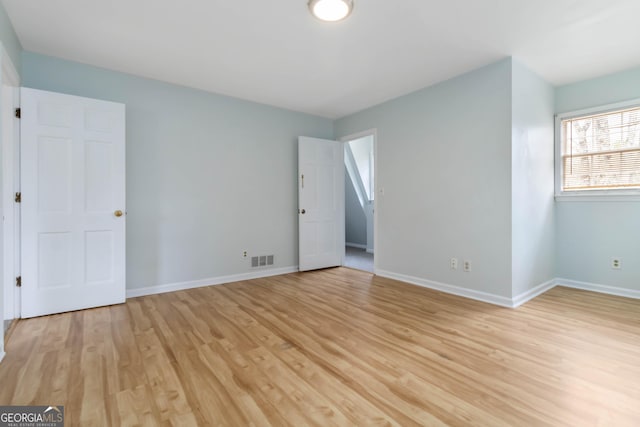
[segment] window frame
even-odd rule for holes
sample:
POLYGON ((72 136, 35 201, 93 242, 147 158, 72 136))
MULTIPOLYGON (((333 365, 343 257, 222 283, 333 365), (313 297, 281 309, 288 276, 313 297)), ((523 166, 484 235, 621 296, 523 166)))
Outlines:
POLYGON ((632 108, 640 108, 640 98, 632 100, 562 113, 555 116, 555 163, 554 167, 555 181, 555 201, 640 201, 640 188, 620 189, 613 189, 609 190, 603 189, 596 190, 568 191, 562 191, 563 164, 562 159, 562 120, 571 119, 583 116, 602 114, 632 108))

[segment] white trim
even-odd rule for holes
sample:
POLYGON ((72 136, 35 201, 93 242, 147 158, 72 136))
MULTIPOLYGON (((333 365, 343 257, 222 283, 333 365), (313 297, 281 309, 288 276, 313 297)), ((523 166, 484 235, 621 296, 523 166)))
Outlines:
POLYGON ((555 283, 559 286, 590 291, 629 298, 640 299, 640 290, 636 290, 605 285, 558 278, 555 283))
POLYGON ((598 201, 613 202, 640 202, 640 193, 636 190, 629 190, 628 194, 620 193, 611 193, 593 192, 596 190, 589 190, 587 195, 583 190, 578 194, 571 194, 567 192, 555 196, 555 200, 559 202, 594 202, 598 201))
POLYGON ((557 284, 557 279, 553 279, 549 281, 541 284, 512 298, 512 307, 516 308, 531 300, 544 293, 554 288, 557 284))
POLYGON ((553 279, 539 285, 513 298, 509 298, 497 295, 433 281, 406 275, 382 270, 376 270, 374 274, 384 277, 446 293, 509 308, 516 308, 555 287, 558 279, 553 279))
POLYGON ((338 139, 338 141, 343 142, 345 142, 362 138, 368 136, 372 136, 370 135, 376 136, 377 134, 377 130, 376 128, 372 128, 367 130, 344 136, 338 139))
POLYGON ((4 80, 3 85, 5 89, 9 88, 13 93, 3 93, 2 102, 5 106, 4 96, 12 97, 10 111, 3 111, 3 118, 11 121, 3 126, 1 149, 2 153, 2 190, 3 198, 1 202, 4 219, 2 224, 3 232, 3 261, 4 271, 1 280, 5 298, 4 305, 4 319, 14 319, 20 317, 20 289, 15 287, 15 277, 19 276, 20 254, 19 250, 20 234, 20 205, 14 202, 14 193, 19 190, 19 122, 12 113, 19 104, 19 88, 12 86, 4 86, 4 80))
POLYGON ((359 248, 357 249, 362 249, 366 250, 367 248, 366 243, 365 245, 356 243, 346 242, 345 241, 345 246, 350 247, 359 248))
MULTIPOLYGON (((0 136, 0 148, 2 152, 2 185, 3 200, 1 200, 4 219, 1 226, 3 239, 0 243, 3 247, 3 262, 4 270, 0 278, 0 290, 4 295, 4 313, 2 321, 20 317, 20 289, 15 287, 15 277, 19 275, 19 264, 20 260, 19 245, 19 206, 13 202, 13 193, 19 190, 19 120, 13 117, 13 109, 19 107, 19 95, 20 77, 13 62, 0 41, 1 66, 0 71, 0 82, 5 89, 10 89, 12 93, 2 94, 11 97, 11 105, 8 111, 3 111, 3 119, 8 117, 11 123, 6 123, 0 136)), ((6 99, 1 99, 3 105, 6 99)))
POLYGON ((376 270, 374 274, 384 277, 431 289, 488 303, 509 308, 513 308, 513 301, 509 298, 505 297, 452 285, 437 282, 407 275, 381 270, 376 270))
POLYGON ((372 249, 366 249, 366 252, 370 254, 374 254, 374 250, 372 249))
POLYGON ((3 350, 1 353, 0 351, 0 364, 4 358, 6 354, 3 350))
MULTIPOLYGON (((636 299, 640 299, 640 291, 566 279, 556 278, 541 284, 511 299, 506 297, 424 279, 398 273, 376 269, 374 274, 383 277, 426 288, 509 308, 516 308, 557 286, 565 287, 636 299)), ((264 270, 257 272, 223 276, 207 279, 154 286, 127 290, 127 298, 133 298, 142 296, 166 293, 202 287, 212 286, 241 281, 268 277, 298 272, 298 266, 264 270)))
POLYGON ((230 275, 198 280, 194 281, 182 282, 152 286, 141 288, 127 289, 126 294, 126 298, 132 298, 149 295, 159 294, 197 288, 224 284, 234 282, 262 278, 298 272, 298 266, 292 266, 281 268, 263 270, 255 272, 230 275))
POLYGON ((18 87, 20 84, 20 77, 10 57, 4 48, 4 47, 0 41, 0 48, 2 56, 1 60, 2 64, 2 81, 9 85, 18 87))

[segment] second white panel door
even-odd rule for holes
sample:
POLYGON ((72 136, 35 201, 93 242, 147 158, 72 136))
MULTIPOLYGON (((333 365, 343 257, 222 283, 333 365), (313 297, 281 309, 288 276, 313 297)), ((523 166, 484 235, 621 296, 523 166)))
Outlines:
POLYGON ((306 137, 300 137, 298 146, 299 178, 299 270, 303 271, 337 266, 341 265, 344 252, 344 154, 342 142, 306 137))

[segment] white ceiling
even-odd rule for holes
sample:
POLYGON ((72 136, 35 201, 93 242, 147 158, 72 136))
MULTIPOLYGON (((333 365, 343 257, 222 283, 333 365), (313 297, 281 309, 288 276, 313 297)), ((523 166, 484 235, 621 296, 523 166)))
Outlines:
POLYGON ((347 20, 337 23, 321 23, 309 14, 305 0, 2 0, 24 49, 115 70, 326 117, 337 118, 427 86, 511 55, 555 85, 586 79, 640 65, 640 0, 355 0, 354 12, 347 20))

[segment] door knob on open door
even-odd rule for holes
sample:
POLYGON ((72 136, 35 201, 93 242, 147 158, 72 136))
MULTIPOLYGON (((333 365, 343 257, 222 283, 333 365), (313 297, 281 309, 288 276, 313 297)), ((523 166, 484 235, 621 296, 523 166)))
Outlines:
POLYGON ((301 214, 305 214, 306 212, 305 208, 304 210, 303 208, 301 211, 301 214))
POLYGON ((123 214, 124 213, 120 210, 116 210, 114 213, 115 216, 117 217, 121 217, 123 214))

